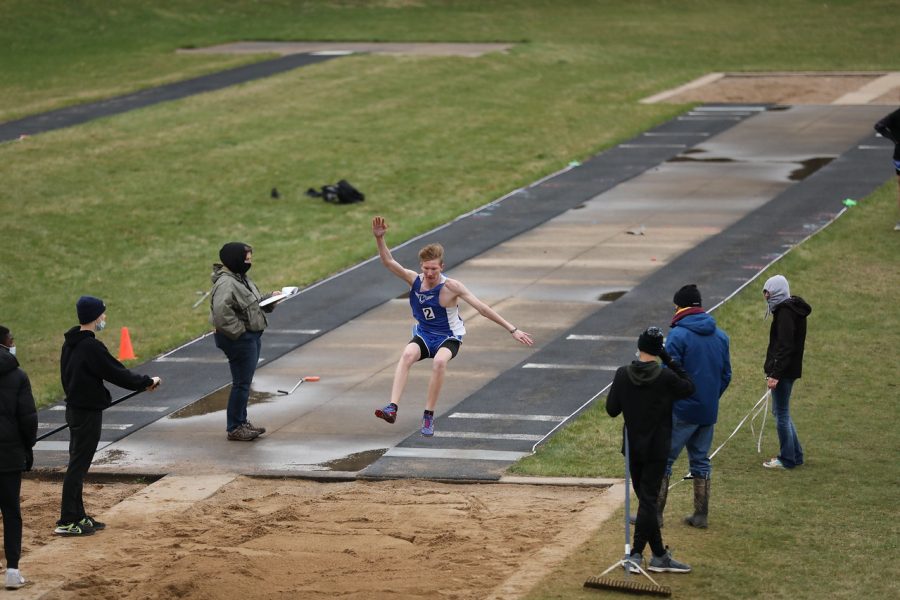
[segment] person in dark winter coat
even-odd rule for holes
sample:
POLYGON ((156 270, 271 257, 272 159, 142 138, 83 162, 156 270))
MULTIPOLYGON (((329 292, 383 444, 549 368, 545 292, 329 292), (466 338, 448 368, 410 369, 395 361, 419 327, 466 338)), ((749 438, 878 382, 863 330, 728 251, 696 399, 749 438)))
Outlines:
POLYGON ((67 330, 61 353, 61 380, 65 394, 66 418, 70 433, 69 460, 63 484, 60 517, 54 534, 66 536, 87 535, 104 528, 104 524, 86 514, 82 496, 84 479, 88 471, 100 440, 102 423, 102 411, 111 405, 112 399, 104 381, 129 390, 155 390, 161 379, 132 372, 111 355, 105 345, 95 337, 95 333, 103 330, 106 325, 106 305, 98 298, 82 295, 75 305, 80 325, 67 330))
POLYGON ((24 586, 25 580, 18 569, 22 546, 22 520, 20 502, 22 472, 30 470, 33 462, 32 450, 36 440, 38 421, 35 405, 28 376, 19 366, 15 353, 14 337, 8 328, 0 325, 0 510, 2 514, 4 537, 4 548, 7 565, 5 583, 6 589, 14 589, 24 586))
MULTIPOLYGON (((892 158, 898 185, 898 209, 900 209, 900 107, 881 119, 875 124, 874 129, 883 137, 891 141, 894 145, 892 158)), ((898 220, 894 227, 894 231, 900 231, 900 220, 898 220)))
POLYGON ((763 291, 767 304, 767 313, 773 316, 764 366, 767 379, 767 386, 772 396, 772 410, 776 420, 776 428, 780 445, 779 455, 765 462, 763 467, 775 469, 791 469, 804 464, 804 453, 796 429, 790 414, 790 398, 795 381, 801 378, 807 328, 807 318, 813 308, 800 296, 791 296, 788 281, 783 275, 775 275, 766 281, 763 291))
POLYGON ((628 462, 634 490, 639 501, 633 544, 630 555, 624 559, 632 563, 631 572, 638 572, 643 562, 642 551, 649 542, 653 555, 647 566, 650 571, 687 573, 691 567, 675 560, 663 542, 657 518, 657 496, 671 445, 673 403, 694 393, 694 384, 679 363, 671 358, 664 349, 662 332, 653 326, 641 334, 638 340, 638 358, 629 365, 621 367, 617 370, 606 401, 606 410, 612 418, 623 413, 625 424, 628 462), (658 356, 669 367, 663 370, 657 361, 658 356))
POLYGON ((265 314, 273 311, 275 303, 261 308, 260 302, 281 292, 276 292, 263 296, 255 284, 246 274, 252 266, 252 247, 242 242, 230 242, 223 245, 218 254, 222 263, 214 264, 211 278, 213 285, 210 297, 210 322, 215 329, 214 343, 227 357, 232 378, 232 386, 229 396, 226 413, 226 439, 233 441, 252 441, 265 432, 266 428, 253 425, 248 419, 247 408, 252 382, 259 360, 262 344, 261 340, 268 323, 265 314))
POLYGON ((711 481, 711 463, 708 456, 714 433, 720 398, 730 383, 732 375, 728 335, 717 327, 715 319, 702 308, 701 294, 696 285, 690 284, 678 289, 673 298, 676 310, 666 342, 666 349, 671 358, 681 363, 690 376, 695 386, 695 391, 691 396, 676 403, 673 412, 673 425, 672 442, 664 477, 659 491, 658 506, 660 527, 663 525, 663 514, 673 465, 683 448, 687 448, 693 485, 694 513, 683 520, 689 525, 705 529, 708 525, 708 509, 711 481))

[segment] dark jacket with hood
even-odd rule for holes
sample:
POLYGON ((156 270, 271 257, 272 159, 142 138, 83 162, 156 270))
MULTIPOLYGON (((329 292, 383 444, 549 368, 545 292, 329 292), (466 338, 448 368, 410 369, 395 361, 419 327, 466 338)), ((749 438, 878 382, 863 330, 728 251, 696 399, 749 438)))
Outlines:
POLYGON ((123 388, 136 391, 145 389, 152 385, 152 378, 132 372, 110 354, 105 345, 97 339, 92 331, 82 330, 77 325, 66 332, 61 354, 61 379, 66 398, 66 406, 87 410, 103 410, 111 404, 111 394, 103 384, 104 380, 123 388))
POLYGON ((811 306, 799 296, 792 296, 778 304, 772 309, 773 320, 770 329, 769 341, 764 366, 765 375, 777 379, 800 379, 802 374, 802 365, 807 327, 806 318, 811 312, 811 306))
POLYGON ((0 472, 16 472, 26 470, 26 457, 30 452, 36 441, 38 421, 36 409, 28 376, 19 366, 17 359, 5 347, 0 347, 0 472))
POLYGON ((726 390, 731 380, 732 374, 728 336, 717 326, 713 317, 698 307, 687 309, 675 315, 665 347, 670 356, 681 363, 690 376, 696 388, 692 395, 674 405, 674 414, 681 420, 700 425, 716 424, 720 397, 726 390))
POLYGON ((606 410, 613 418, 622 412, 627 430, 631 461, 665 461, 670 451, 672 426, 672 408, 675 400, 690 396, 694 391, 694 385, 687 373, 676 363, 670 363, 670 368, 664 370, 656 361, 644 362, 636 360, 629 365, 621 367, 617 370, 606 401, 606 410))

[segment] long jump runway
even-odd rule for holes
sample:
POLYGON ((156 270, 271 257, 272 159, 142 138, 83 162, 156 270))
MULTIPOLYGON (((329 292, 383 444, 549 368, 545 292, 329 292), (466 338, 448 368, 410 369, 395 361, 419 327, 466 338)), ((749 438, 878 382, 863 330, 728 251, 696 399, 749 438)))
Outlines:
MULTIPOLYGON (((440 401, 433 439, 418 434, 430 364, 414 365, 395 425, 374 418, 373 411, 387 403, 396 359, 410 336, 411 323, 404 285, 373 259, 315 285, 280 306, 269 321, 249 410, 253 422, 267 427, 268 433, 251 443, 227 442, 224 412, 230 381, 227 364, 208 335, 138 367, 137 371, 163 377, 165 385, 155 394, 141 394, 109 410, 92 471, 137 474, 185 474, 227 472, 331 478, 417 477, 439 479, 493 480, 592 401, 610 382, 616 367, 632 359, 638 333, 649 324, 668 325, 673 291, 685 283, 698 283, 708 309, 731 295, 775 258, 834 219, 846 197, 861 198, 892 177, 889 146, 870 129, 885 108, 877 106, 707 106, 690 112, 588 160, 509 195, 393 250, 400 263, 415 269, 417 248, 431 241, 445 244, 447 270, 514 324, 536 336, 535 348, 522 347, 500 328, 462 305, 468 332, 460 354, 451 364, 440 401), (292 395, 277 395, 307 375, 320 375, 322 381, 302 384, 292 395)), ((63 432, 37 445, 36 465, 59 468, 66 464, 67 433, 63 432)), ((44 430, 64 422, 64 406, 55 406, 39 413, 44 430)))

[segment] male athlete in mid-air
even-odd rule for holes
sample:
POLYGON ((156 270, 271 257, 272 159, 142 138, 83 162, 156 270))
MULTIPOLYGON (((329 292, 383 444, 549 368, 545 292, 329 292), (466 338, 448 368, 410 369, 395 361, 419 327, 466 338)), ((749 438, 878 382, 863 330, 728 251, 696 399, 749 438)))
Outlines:
POLYGON ((458 302, 462 299, 485 317, 503 327, 518 341, 527 346, 534 344, 532 337, 507 321, 473 294, 460 281, 443 276, 443 247, 439 244, 429 244, 419 251, 421 273, 406 269, 394 259, 384 240, 388 226, 384 218, 377 215, 373 220, 372 226, 382 264, 392 273, 406 282, 410 287, 409 300, 416 323, 413 328, 413 337, 404 350, 396 367, 389 405, 375 411, 376 416, 390 423, 395 423, 400 398, 406 385, 410 368, 416 362, 425 358, 433 358, 433 363, 421 431, 422 435, 430 437, 434 434, 434 411, 449 361, 458 353, 465 331, 463 322, 459 315, 458 302))

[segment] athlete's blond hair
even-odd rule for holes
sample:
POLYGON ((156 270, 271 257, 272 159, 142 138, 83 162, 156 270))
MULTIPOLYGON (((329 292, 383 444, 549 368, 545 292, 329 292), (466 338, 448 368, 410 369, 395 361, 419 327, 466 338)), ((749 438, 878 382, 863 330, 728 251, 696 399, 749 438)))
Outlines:
POLYGON ((425 246, 419 251, 418 256, 421 263, 432 260, 437 260, 443 263, 444 250, 441 244, 434 243, 425 246))

